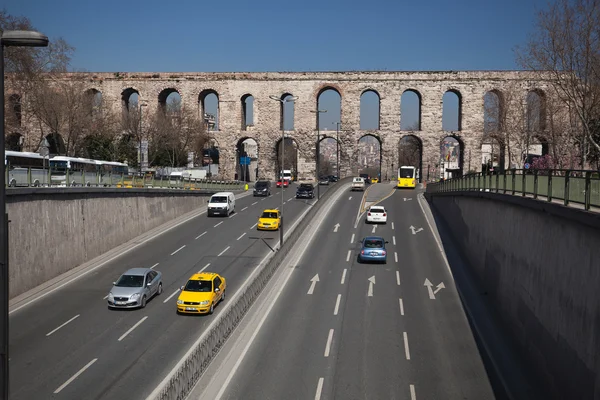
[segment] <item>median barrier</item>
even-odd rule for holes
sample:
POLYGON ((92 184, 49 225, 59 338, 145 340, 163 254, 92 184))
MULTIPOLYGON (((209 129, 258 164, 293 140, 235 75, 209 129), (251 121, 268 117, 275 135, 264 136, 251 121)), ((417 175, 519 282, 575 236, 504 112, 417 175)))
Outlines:
POLYGON ((176 367, 147 398, 147 400, 180 400, 185 399, 208 366, 258 297, 298 239, 311 223, 313 218, 334 193, 350 187, 344 183, 350 183, 353 178, 346 178, 341 180, 331 189, 321 196, 321 200, 317 201, 304 216, 297 220, 293 227, 288 230, 284 239, 284 244, 280 250, 267 256, 259 266, 259 270, 250 278, 253 279, 231 298, 225 309, 201 336, 176 367))

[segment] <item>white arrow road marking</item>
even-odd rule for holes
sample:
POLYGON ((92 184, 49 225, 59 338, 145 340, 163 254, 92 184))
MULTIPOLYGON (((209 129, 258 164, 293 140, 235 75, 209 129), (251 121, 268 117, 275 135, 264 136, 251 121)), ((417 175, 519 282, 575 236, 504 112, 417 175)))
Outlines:
POLYGON ((437 287, 435 291, 433 291, 432 287, 434 286, 427 278, 424 283, 424 287, 425 285, 428 289, 429 297, 431 299, 436 299, 435 294, 437 294, 441 289, 445 288, 445 286, 443 282, 437 285, 437 287))
POLYGON ((408 341, 407 334, 406 332, 403 332, 403 336, 404 342, 405 351, 406 359, 409 360, 410 360, 410 354, 408 341))
POLYGON ((324 354, 324 357, 328 357, 329 355, 332 341, 334 332, 334 329, 330 329, 328 337, 324 354))
POLYGON ((368 297, 372 297, 373 295, 373 286, 375 283, 375 276, 373 276, 368 279, 369 283, 368 293, 368 297))
POLYGON ((412 198, 404 198, 404 201, 408 201, 412 200, 412 198))
POLYGON ((342 275, 341 282, 342 286, 344 284, 347 271, 347 269, 344 269, 342 275))
POLYGON ((377 225, 374 225, 372 231, 372 233, 375 233, 376 231, 377 225))
POLYGON ((334 310, 334 315, 337 315, 338 313, 340 303, 341 299, 341 294, 338 294, 335 307, 334 310))
POLYGON ((333 232, 337 232, 339 228, 340 224, 338 222, 335 226, 334 224, 334 228, 333 232))
POLYGON ((441 283, 437 285, 437 289, 434 292, 434 294, 437 294, 441 289, 445 288, 445 286, 443 282, 441 282, 441 283))
POLYGON ((423 230, 423 228, 418 228, 420 229, 414 230, 416 229, 415 227, 411 225, 409 228, 411 229, 413 235, 414 235, 419 232, 423 230))
POLYGON ((317 273, 311 280, 311 284, 309 289, 307 293, 308 294, 310 295, 313 294, 315 287, 317 282, 319 282, 319 277, 317 273))
POLYGON ((350 196, 348 200, 351 200, 352 198, 352 196, 350 196))

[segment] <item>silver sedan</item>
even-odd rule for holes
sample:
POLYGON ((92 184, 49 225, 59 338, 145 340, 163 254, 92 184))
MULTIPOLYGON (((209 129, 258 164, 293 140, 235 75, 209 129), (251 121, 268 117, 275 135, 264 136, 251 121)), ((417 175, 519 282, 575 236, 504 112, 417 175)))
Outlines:
POLYGON ((132 268, 127 271, 115 282, 113 282, 113 286, 108 295, 107 299, 109 308, 144 308, 148 300, 156 295, 160 295, 163 289, 162 284, 162 274, 158 271, 153 270, 149 268, 132 268))

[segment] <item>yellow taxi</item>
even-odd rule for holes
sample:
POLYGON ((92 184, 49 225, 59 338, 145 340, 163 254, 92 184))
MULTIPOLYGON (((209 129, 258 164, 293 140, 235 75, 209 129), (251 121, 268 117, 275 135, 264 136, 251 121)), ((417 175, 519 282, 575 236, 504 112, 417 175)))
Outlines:
POLYGON ((279 210, 273 209, 265 209, 262 214, 258 221, 257 230, 278 230, 280 226, 281 222, 281 215, 279 210))
POLYGON ((371 183, 378 183, 379 181, 380 180, 376 177, 371 179, 371 183))
POLYGON ((224 300, 226 292, 226 282, 225 278, 216 273, 210 272, 201 272, 191 276, 185 286, 181 286, 181 292, 177 301, 177 313, 190 314, 213 314, 215 305, 224 300))

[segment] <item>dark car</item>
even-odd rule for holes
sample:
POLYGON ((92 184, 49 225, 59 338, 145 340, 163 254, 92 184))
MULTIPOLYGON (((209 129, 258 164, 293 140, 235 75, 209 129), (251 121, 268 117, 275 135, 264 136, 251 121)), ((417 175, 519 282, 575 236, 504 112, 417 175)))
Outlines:
POLYGON ((329 175, 328 177, 329 181, 333 183, 338 181, 340 179, 337 176, 333 175, 329 175))
POLYGON ((319 185, 329 185, 330 181, 331 180, 327 177, 320 177, 319 180, 319 185))
POLYGON ((255 183, 253 192, 253 196, 270 196, 271 194, 271 182, 269 181, 264 180, 260 180, 255 183))
POLYGON ((315 197, 314 192, 314 186, 311 184, 301 184, 298 188, 296 194, 296 198, 308 198, 312 199, 315 197))

